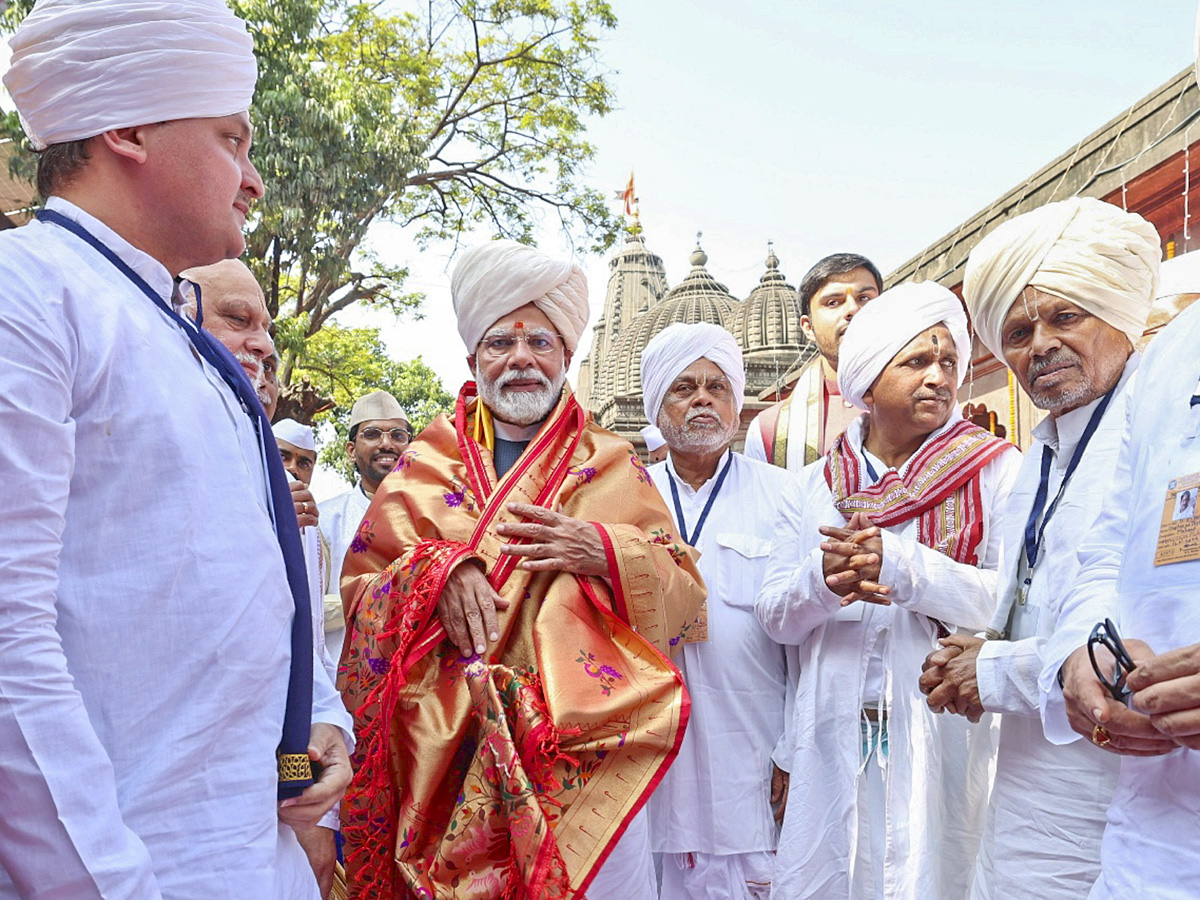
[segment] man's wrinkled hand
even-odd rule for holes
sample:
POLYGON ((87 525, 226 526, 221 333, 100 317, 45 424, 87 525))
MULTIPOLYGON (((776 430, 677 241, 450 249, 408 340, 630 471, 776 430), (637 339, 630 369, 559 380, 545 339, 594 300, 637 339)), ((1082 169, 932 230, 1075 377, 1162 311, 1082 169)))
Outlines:
POLYGON ((1141 661, 1127 679, 1127 685, 1134 693, 1131 698, 1132 705, 1147 713, 1153 726, 1161 733, 1180 745, 1193 749, 1200 749, 1200 644, 1194 644, 1141 661))
POLYGON ((887 605, 891 602, 888 596, 890 588, 879 583, 883 550, 881 531, 864 513, 855 512, 845 527, 823 526, 818 529, 828 540, 821 543, 825 581, 830 590, 842 598, 841 605, 846 606, 855 601, 861 601, 887 605))
POLYGON ((929 654, 922 666, 923 671, 919 681, 920 688, 927 696, 927 703, 934 712, 948 712, 965 716, 970 722, 978 722, 985 711, 978 692, 977 663, 980 649, 984 643, 983 639, 967 635, 951 635, 938 641, 942 648, 929 654))
POLYGON ((769 801, 773 816, 776 823, 782 823, 785 813, 790 781, 789 773, 785 772, 773 764, 771 779, 769 801))
MULTIPOLYGON (((1068 720, 1075 731, 1106 751, 1123 755, 1155 756, 1170 752, 1176 748, 1176 744, 1156 729, 1148 716, 1130 709, 1112 697, 1097 677, 1091 665, 1087 646, 1075 650, 1062 666, 1063 693, 1068 720)), ((1125 646, 1136 664, 1149 659, 1154 655, 1143 641, 1125 640, 1125 646)), ((1095 651, 1099 664, 1111 670, 1115 660, 1106 648, 1097 645, 1095 651)))
POLYGON ((331 829, 318 825, 308 829, 294 829, 298 840, 307 857, 316 877, 322 898, 327 898, 332 888, 335 877, 337 860, 336 832, 331 829))
POLYGON ((479 561, 469 560, 457 566, 448 577, 438 600, 437 611, 448 638, 457 646, 464 657, 485 653, 489 642, 494 642, 499 639, 498 610, 507 610, 510 604, 493 589, 479 561))
POLYGON ((518 567, 527 571, 562 571, 581 575, 602 577, 609 574, 607 555, 598 531, 592 523, 570 517, 536 505, 515 502, 507 504, 508 511, 531 521, 516 523, 501 523, 497 529, 498 534, 513 541, 502 546, 502 552, 523 558, 518 567))
POLYGON ((291 495, 297 515, 298 523, 301 528, 317 525, 319 516, 317 505, 310 490, 303 482, 292 480, 289 484, 291 495))
POLYGON ((314 827, 323 815, 341 799, 351 781, 352 773, 347 747, 340 729, 330 724, 317 723, 312 726, 308 752, 309 759, 324 767, 318 779, 298 796, 279 803, 279 818, 297 830, 314 827))

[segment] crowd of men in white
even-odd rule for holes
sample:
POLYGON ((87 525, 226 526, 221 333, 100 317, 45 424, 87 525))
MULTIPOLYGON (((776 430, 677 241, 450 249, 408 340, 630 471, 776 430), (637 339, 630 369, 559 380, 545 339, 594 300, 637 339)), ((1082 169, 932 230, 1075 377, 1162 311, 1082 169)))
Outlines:
MULTIPOLYGON (((1160 236, 1143 218, 1093 199, 1069 199, 1000 224, 970 253, 962 300, 935 282, 884 287, 868 259, 846 252, 819 261, 800 284, 803 329, 822 354, 787 400, 750 422, 745 455, 731 449, 741 427, 746 374, 735 339, 716 324, 673 325, 650 340, 640 363, 645 416, 668 453, 648 470, 681 539, 696 548, 707 591, 707 639, 679 644, 673 659, 690 693, 690 723, 671 768, 623 833, 587 894, 595 900, 714 898, 961 900, 968 898, 1194 898, 1200 895, 1200 530, 1192 501, 1200 484, 1200 304, 1184 310, 1139 353, 1153 301, 1200 292, 1200 273, 1183 261, 1160 267, 1160 236), (1025 453, 962 418, 958 394, 973 358, 973 332, 1045 416, 1025 453)), ((308 488, 317 453, 311 428, 286 419, 264 430, 279 395, 265 303, 240 255, 245 214, 265 189, 248 156, 255 70, 249 35, 222 1, 40 0, 14 37, 6 82, 41 161, 46 210, 33 224, 0 236, 0 748, 0 898, 310 898, 329 895, 337 866, 338 801, 349 782, 354 727, 334 687, 345 627, 337 574, 374 494, 416 436, 395 398, 375 391, 354 404, 347 447, 357 484, 318 509, 308 488), (284 791, 289 721, 300 715, 315 770, 284 791)), ((530 352, 519 335, 506 366, 566 370, 557 344, 530 352)), ((587 318, 586 289, 554 308, 563 313, 572 349, 587 318)), ((511 310, 501 298, 471 307, 481 330, 511 310)), ((481 278, 519 285, 524 261, 481 278)))

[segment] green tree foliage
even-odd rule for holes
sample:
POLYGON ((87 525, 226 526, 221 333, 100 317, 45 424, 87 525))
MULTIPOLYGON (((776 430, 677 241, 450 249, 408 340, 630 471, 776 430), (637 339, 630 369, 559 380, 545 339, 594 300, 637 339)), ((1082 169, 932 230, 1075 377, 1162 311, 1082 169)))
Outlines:
MULTIPOLYGON (((377 328, 343 328, 333 323, 309 339, 307 351, 301 364, 295 369, 293 385, 300 394, 308 384, 319 396, 330 398, 334 405, 315 416, 315 424, 331 423, 337 437, 322 448, 319 459, 353 481, 353 471, 345 456, 344 448, 348 436, 350 411, 355 400, 370 391, 381 389, 393 394, 409 415, 415 435, 438 415, 452 411, 455 398, 445 390, 437 376, 419 357, 407 362, 397 362, 388 356, 377 328)), ((285 399, 276 418, 294 416, 296 410, 287 408, 285 399)))
MULTIPOLYGON (((260 75, 252 113, 255 129, 254 159, 267 184, 267 197, 254 208, 246 255, 262 284, 281 336, 282 384, 291 385, 296 372, 307 371, 311 342, 343 309, 364 304, 397 314, 416 310, 422 297, 405 289, 406 268, 386 262, 363 244, 373 223, 388 220, 406 228, 422 247, 431 240, 454 239, 473 226, 526 241, 547 210, 590 251, 602 251, 616 238, 616 220, 601 193, 583 185, 582 172, 595 153, 586 139, 586 119, 609 112, 613 93, 599 55, 599 36, 617 24, 606 0, 427 0, 419 4, 341 0, 231 0, 254 36, 260 75)), ((0 30, 11 30, 32 7, 32 0, 13 0, 0 21, 0 30)), ((13 135, 15 116, 3 125, 13 135)))

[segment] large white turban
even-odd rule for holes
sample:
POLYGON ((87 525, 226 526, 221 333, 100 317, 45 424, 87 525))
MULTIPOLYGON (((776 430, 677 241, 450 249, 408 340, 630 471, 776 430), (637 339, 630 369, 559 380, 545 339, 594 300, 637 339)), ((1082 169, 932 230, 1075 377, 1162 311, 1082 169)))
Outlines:
POLYGON ((837 378, 839 389, 844 399, 865 410, 864 396, 898 352, 924 331, 942 323, 949 330, 957 351, 957 387, 963 383, 971 360, 971 344, 966 317, 959 298, 937 282, 903 283, 886 291, 859 310, 852 319, 839 346, 837 378))
POLYGON ((1002 361, 1002 324, 1027 285, 1070 301, 1137 341, 1143 332, 1156 289, 1161 254, 1160 239, 1154 227, 1142 217, 1093 198, 1074 198, 1042 206, 998 226, 971 251, 963 283, 964 297, 977 334, 993 355, 1002 361))
POLYGON ((577 264, 553 259, 535 248, 509 240, 498 240, 472 247, 464 252, 454 270, 451 280, 452 299, 460 334, 469 352, 473 353, 486 331, 500 318, 531 302, 548 317, 563 338, 568 350, 574 353, 587 322, 589 309, 586 276, 577 264))
POLYGON ((250 107, 257 75, 251 36, 223 0, 39 0, 11 38, 11 65, 3 80, 14 100, 29 139, 35 148, 89 138, 113 129, 187 118, 210 118, 236 114, 250 107))
POLYGON ((288 418, 275 422, 272 426, 272 430, 276 439, 284 441, 300 449, 316 453, 316 447, 314 433, 312 427, 288 418))
POLYGON ((644 409, 647 420, 653 424, 657 422, 662 403, 674 380, 691 364, 705 357, 720 368, 729 381, 734 397, 735 406, 739 416, 743 406, 746 379, 742 352, 732 334, 720 326, 709 323, 677 324, 666 327, 649 341, 642 353, 640 362, 644 409))

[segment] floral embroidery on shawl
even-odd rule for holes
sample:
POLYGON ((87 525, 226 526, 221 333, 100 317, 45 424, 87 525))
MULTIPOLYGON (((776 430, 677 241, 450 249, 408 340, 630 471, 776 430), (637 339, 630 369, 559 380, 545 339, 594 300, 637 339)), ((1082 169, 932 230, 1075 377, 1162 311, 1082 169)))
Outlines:
POLYGON ((652 485, 652 480, 643 463, 634 450, 631 447, 628 451, 631 465, 637 470, 637 479, 647 485, 652 485))
POLYGON ((573 466, 568 469, 569 474, 580 479, 583 484, 589 484, 597 473, 597 468, 589 466, 585 467, 573 466))
POLYGON ((351 552, 356 553, 363 553, 369 548, 370 544, 374 537, 374 533, 372 523, 365 518, 361 523, 350 545, 351 552))
POLYGON ((651 530, 650 535, 651 542, 661 545, 666 549, 677 566, 682 564, 687 557, 685 551, 674 536, 665 530, 660 528, 651 530))
POLYGON ((446 505, 451 508, 461 508, 471 512, 475 510, 475 499, 468 485, 456 477, 451 480, 452 486, 457 489, 442 494, 446 505))
POLYGON ((584 672, 591 677, 599 680, 602 693, 606 696, 610 695, 613 687, 618 679, 624 679, 623 675, 611 666, 606 664, 597 665, 597 660, 594 654, 581 648, 576 662, 583 663, 584 672))

